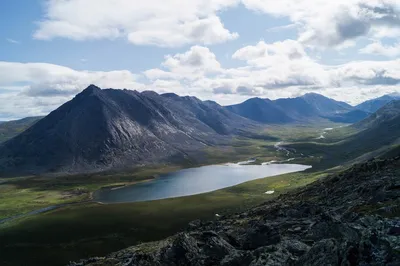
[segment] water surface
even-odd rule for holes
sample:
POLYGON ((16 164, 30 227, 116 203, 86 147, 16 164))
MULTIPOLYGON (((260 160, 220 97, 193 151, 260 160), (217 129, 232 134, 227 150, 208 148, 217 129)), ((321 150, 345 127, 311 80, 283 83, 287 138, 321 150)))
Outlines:
POLYGON ((307 170, 310 166, 294 164, 275 164, 253 165, 246 165, 244 161, 236 164, 215 165, 186 169, 162 175, 154 180, 117 189, 103 189, 96 192, 94 196, 95 201, 106 203, 112 203, 135 202, 146 201, 186 196, 204 193, 213 191, 232 186, 252 180, 289 173, 307 170))

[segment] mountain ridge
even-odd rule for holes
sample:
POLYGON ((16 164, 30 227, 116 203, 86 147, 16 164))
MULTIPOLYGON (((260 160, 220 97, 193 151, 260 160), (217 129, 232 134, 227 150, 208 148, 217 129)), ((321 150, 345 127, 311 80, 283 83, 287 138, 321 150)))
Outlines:
POLYGON ((396 93, 392 93, 392 94, 383 95, 383 96, 366 101, 355 106, 355 108, 371 113, 378 111, 381 108, 385 105, 392 101, 396 100, 400 100, 400 94, 396 93))
POLYGON ((24 168, 27 173, 62 172, 80 172, 104 170, 115 167, 122 167, 144 163, 183 160, 189 159, 189 153, 198 151, 207 146, 227 142, 231 135, 238 134, 257 127, 255 123, 227 111, 219 105, 205 103, 194 97, 181 97, 174 99, 151 92, 141 92, 126 90, 100 89, 92 84, 73 99, 52 112, 26 131, 0 146, 0 173, 4 174, 10 172, 18 173, 24 168))
POLYGON ((235 105, 225 106, 228 110, 252 120, 262 123, 269 124, 285 124, 299 122, 307 123, 324 119, 330 120, 333 122, 352 123, 357 122, 367 117, 370 114, 362 110, 358 110, 354 107, 344 102, 334 100, 319 94, 313 93, 308 93, 302 96, 293 98, 284 98, 273 100, 257 98, 253 98, 249 99, 244 102, 235 105))
POLYGON ((299 97, 273 100, 257 98, 250 99, 240 104, 224 107, 213 101, 203 101, 193 96, 182 96, 172 93, 159 94, 152 91, 141 92, 130 90, 101 89, 94 85, 90 85, 71 100, 58 108, 16 137, 0 144, 0 174, 31 174, 51 172, 76 172, 99 171, 141 164, 173 162, 181 162, 194 159, 202 149, 208 146, 227 144, 233 136, 253 136, 265 124, 279 124, 304 123, 327 120, 345 123, 356 123, 370 115, 343 102, 337 101, 315 93, 306 94, 299 97))
POLYGON ((280 107, 275 105, 274 102, 268 99, 252 98, 240 104, 228 106, 224 107, 237 114, 255 121, 263 123, 267 123, 278 124, 292 122, 295 120, 288 116, 280 107))

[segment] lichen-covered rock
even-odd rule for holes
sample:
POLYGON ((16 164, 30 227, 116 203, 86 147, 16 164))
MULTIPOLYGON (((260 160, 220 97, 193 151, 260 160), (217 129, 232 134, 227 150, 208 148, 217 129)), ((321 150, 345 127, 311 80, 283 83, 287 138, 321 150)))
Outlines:
POLYGON ((314 244, 309 251, 298 260, 296 264, 298 265, 313 266, 318 266, 322 265, 331 266, 339 265, 339 257, 338 248, 335 239, 324 239, 314 244))

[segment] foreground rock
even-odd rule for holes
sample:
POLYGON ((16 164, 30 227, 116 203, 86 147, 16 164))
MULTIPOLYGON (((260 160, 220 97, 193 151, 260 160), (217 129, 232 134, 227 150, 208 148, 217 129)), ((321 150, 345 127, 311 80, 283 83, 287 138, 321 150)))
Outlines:
POLYGON ((94 258, 69 265, 73 266, 90 265, 138 265, 142 266, 153 265, 169 265, 173 266, 186 265, 249 265, 253 266, 268 265, 400 265, 400 161, 398 157, 390 160, 375 160, 355 166, 345 172, 333 175, 295 192, 282 196, 276 200, 243 213, 227 217, 221 217, 220 221, 203 223, 198 221, 191 223, 188 230, 163 241, 135 246, 101 258, 94 258))

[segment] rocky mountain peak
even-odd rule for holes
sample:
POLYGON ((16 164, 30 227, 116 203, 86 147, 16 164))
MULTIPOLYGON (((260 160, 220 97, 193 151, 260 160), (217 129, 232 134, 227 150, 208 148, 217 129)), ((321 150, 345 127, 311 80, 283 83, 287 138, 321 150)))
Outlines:
POLYGON ((89 96, 102 91, 101 90, 101 89, 95 85, 92 84, 90 85, 80 93, 76 96, 89 96))

